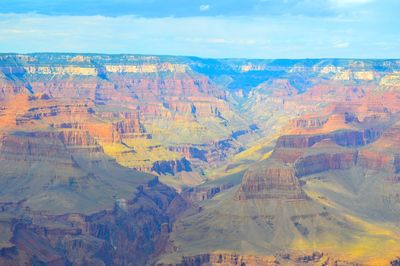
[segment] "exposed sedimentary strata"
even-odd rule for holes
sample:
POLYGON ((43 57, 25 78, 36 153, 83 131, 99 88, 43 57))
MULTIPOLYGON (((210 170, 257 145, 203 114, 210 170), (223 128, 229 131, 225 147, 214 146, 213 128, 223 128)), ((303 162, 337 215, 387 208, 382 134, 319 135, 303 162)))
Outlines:
POLYGON ((296 176, 300 177, 303 176, 330 170, 344 169, 348 169, 356 165, 357 161, 357 152, 348 151, 348 152, 331 153, 331 152, 316 154, 302 157, 296 161, 295 166, 296 172, 296 176))
POLYGON ((37 161, 48 160, 60 163, 61 164, 72 164, 69 154, 59 138, 48 138, 44 135, 38 136, 34 133, 21 133, 23 132, 10 135, 3 135, 1 140, 0 151, 0 157, 5 161, 37 161))
POLYGON ((85 156, 97 156, 103 152, 102 147, 91 137, 87 131, 79 130, 69 130, 42 132, 17 132, 1 136, 0 155, 1 160, 6 164, 8 163, 20 165, 21 171, 27 167, 33 166, 37 163, 52 163, 54 167, 58 167, 58 170, 61 174, 63 171, 68 172, 75 167, 76 163, 71 155, 72 152, 79 152, 85 154, 85 156))
POLYGON ((202 149, 200 148, 202 147, 196 148, 198 147, 192 147, 189 145, 185 145, 183 146, 175 146, 169 147, 169 150, 180 153, 187 159, 190 160, 195 160, 197 159, 201 161, 207 162, 207 158, 206 157, 207 151, 202 149))
POLYGON ((30 66, 25 68, 26 73, 29 74, 36 75, 34 74, 43 75, 77 75, 92 76, 97 75, 97 71, 96 68, 87 67, 71 66, 40 66, 36 67, 30 66))
POLYGON ((304 192, 303 192, 299 181, 295 175, 295 171, 293 167, 285 165, 271 159, 258 166, 246 171, 243 178, 242 183, 235 196, 235 198, 239 200, 254 199, 275 199, 298 200, 303 200, 307 198, 304 192))
POLYGON ((162 63, 157 65, 152 64, 134 65, 105 65, 105 68, 107 72, 116 73, 151 73, 167 71, 171 72, 182 73, 186 72, 187 68, 187 66, 183 64, 162 63))
POLYGON ((358 164, 358 151, 353 148, 365 145, 377 139, 382 134, 378 131, 368 129, 364 131, 338 131, 327 134, 303 135, 293 135, 281 136, 277 141, 276 146, 269 159, 262 162, 246 171, 241 185, 234 198, 241 200, 256 198, 281 198, 293 200, 305 199, 307 198, 301 187, 300 177, 331 170, 348 169, 358 164))
POLYGON ((248 65, 244 65, 240 66, 240 70, 243 72, 256 71, 261 71, 266 70, 266 67, 261 65, 246 64, 248 65))
POLYGON ((196 187, 187 189, 180 193, 182 196, 184 198, 191 202, 198 202, 211 199, 211 198, 225 190, 232 188, 234 185, 234 183, 225 183, 227 184, 223 184, 210 187, 203 188, 201 187, 196 187))
POLYGON ((340 146, 351 147, 363 146, 377 139, 381 134, 380 130, 371 128, 373 129, 367 129, 364 131, 354 131, 346 130, 333 132, 328 134, 312 135, 288 135, 280 137, 277 142, 277 147, 296 148, 305 148, 310 147, 316 143, 322 140, 331 140, 340 146))
POLYGON ((17 95, 15 94, 29 93, 28 89, 23 85, 25 84, 17 83, 17 84, 1 77, 1 74, 0 77, 0 100, 4 100, 10 98, 10 96, 17 95))
POLYGON ((394 155, 366 149, 364 149, 359 151, 358 162, 359 165, 368 169, 379 170, 394 170, 394 164, 395 160, 394 155))
POLYGON ((359 72, 354 72, 354 79, 359 80, 373 80, 374 78, 374 73, 371 71, 357 71, 359 72))
POLYGON ((342 71, 337 71, 333 79, 338 80, 349 80, 353 79, 358 80, 364 80, 369 81, 374 79, 374 73, 371 71, 358 71, 344 70, 340 70, 342 71))
POLYGON ((378 90, 383 91, 398 91, 400 88, 400 73, 395 73, 393 74, 387 75, 382 78, 379 85, 378 90))
MULTIPOLYGON (((87 66, 83 67, 78 65, 68 65, 66 66, 28 66, 20 70, 14 69, 12 73, 20 73, 24 71, 28 74, 35 75, 73 75, 94 76, 99 74, 99 69, 94 67, 87 66)), ((148 64, 126 65, 104 65, 105 71, 112 73, 144 73, 169 72, 184 73, 187 69, 187 65, 181 64, 162 63, 160 64, 148 64)), ((89 59, 82 59, 80 60, 77 59, 68 61, 72 63, 77 62, 84 62, 89 59)))
POLYGON ((39 120, 51 119, 58 120, 62 119, 64 123, 81 121, 88 117, 90 112, 93 108, 93 105, 91 103, 84 101, 77 101, 69 103, 60 104, 58 101, 43 101, 45 102, 31 104, 31 106, 25 113, 21 114, 16 117, 16 125, 22 125, 27 124, 39 120))
POLYGON ((326 117, 325 119, 320 117, 302 117, 300 118, 296 118, 290 121, 290 126, 294 128, 306 129, 321 128, 327 121, 326 117))
POLYGON ((130 117, 125 119, 121 121, 115 123, 115 129, 123 138, 127 138, 133 136, 133 138, 135 134, 139 134, 144 133, 144 129, 140 122, 139 117, 137 116, 132 116, 130 117))

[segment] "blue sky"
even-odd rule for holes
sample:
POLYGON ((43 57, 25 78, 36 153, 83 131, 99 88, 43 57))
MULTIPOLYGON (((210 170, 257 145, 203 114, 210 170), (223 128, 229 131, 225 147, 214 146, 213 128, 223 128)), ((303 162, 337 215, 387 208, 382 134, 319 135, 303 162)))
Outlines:
POLYGON ((190 55, 205 57, 276 58, 313 58, 330 57, 353 58, 400 58, 400 21, 399 16, 400 0, 160 0, 52 0, 0 0, 0 52, 79 52, 190 55))

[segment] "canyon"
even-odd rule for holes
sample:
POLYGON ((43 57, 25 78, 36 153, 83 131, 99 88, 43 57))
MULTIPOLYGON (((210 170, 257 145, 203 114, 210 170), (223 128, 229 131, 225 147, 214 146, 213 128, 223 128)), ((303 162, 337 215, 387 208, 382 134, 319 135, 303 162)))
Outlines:
POLYGON ((0 54, 0 265, 270 265, 396 265, 400 251, 400 233, 398 225, 400 209, 400 60, 361 59, 307 59, 301 60, 211 59, 177 56, 39 53, 35 54, 0 54))

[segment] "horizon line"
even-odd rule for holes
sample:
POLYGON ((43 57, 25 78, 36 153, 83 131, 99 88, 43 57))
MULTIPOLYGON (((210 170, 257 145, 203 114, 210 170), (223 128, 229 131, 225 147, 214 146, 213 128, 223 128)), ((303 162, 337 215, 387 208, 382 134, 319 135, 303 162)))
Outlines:
POLYGON ((121 56, 148 56, 171 57, 194 58, 202 59, 223 60, 330 60, 334 59, 339 60, 400 60, 400 58, 384 57, 367 57, 363 58, 357 57, 295 57, 291 58, 279 57, 274 58, 242 57, 205 57, 193 55, 169 54, 161 54, 129 53, 113 53, 91 52, 49 52, 0 52, 0 56, 5 55, 29 55, 48 54, 71 55, 98 55, 121 56))

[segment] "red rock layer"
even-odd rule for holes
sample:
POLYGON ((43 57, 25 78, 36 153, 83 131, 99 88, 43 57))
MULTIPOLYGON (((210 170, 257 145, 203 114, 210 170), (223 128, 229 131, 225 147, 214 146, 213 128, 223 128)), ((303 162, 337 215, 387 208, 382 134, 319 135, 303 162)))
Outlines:
POLYGON ((235 195, 236 200, 257 199, 267 199, 269 198, 274 199, 299 200, 304 200, 306 197, 300 186, 300 183, 295 175, 295 171, 293 167, 288 166, 272 160, 267 161, 269 162, 264 162, 264 164, 249 170, 245 173, 240 187, 235 195))
POLYGON ((58 138, 48 138, 44 136, 39 137, 34 135, 36 133, 21 133, 21 135, 6 135, 2 137, 0 147, 0 157, 2 160, 17 161, 27 161, 31 162, 36 161, 47 160, 57 162, 62 164, 67 163, 71 164, 70 156, 65 147, 58 138))
POLYGON ((362 146, 372 142, 378 138, 381 134, 381 130, 372 128, 362 131, 346 130, 340 131, 340 130, 332 132, 328 134, 301 135, 285 135, 280 137, 277 141, 276 147, 291 148, 308 148, 321 141, 322 140, 331 140, 337 144, 341 146, 349 147, 353 147, 362 146))
POLYGON ((366 168, 367 169, 380 170, 394 170, 394 155, 385 153, 383 152, 375 151, 367 149, 362 149, 359 153, 358 165, 359 165, 366 168))
POLYGON ((358 153, 354 151, 348 151, 350 152, 330 153, 323 153, 301 157, 300 159, 296 161, 295 166, 296 176, 300 177, 312 174, 326 171, 331 170, 344 169, 348 169, 356 165, 358 153))

